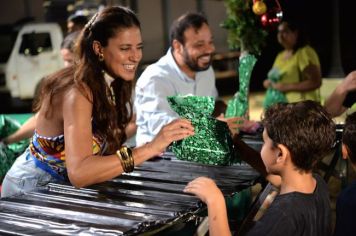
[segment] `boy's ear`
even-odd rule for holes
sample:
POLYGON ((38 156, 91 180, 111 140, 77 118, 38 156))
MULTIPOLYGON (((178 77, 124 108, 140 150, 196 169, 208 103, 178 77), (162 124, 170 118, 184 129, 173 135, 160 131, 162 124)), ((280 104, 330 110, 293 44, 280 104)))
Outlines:
POLYGON ((275 162, 280 163, 285 163, 288 158, 290 157, 290 153, 288 149, 285 145, 281 144, 278 144, 277 147, 278 151, 277 149, 277 161, 275 162))
POLYGON ((345 144, 342 144, 342 158, 346 160, 347 158, 348 160, 348 152, 347 148, 345 144))

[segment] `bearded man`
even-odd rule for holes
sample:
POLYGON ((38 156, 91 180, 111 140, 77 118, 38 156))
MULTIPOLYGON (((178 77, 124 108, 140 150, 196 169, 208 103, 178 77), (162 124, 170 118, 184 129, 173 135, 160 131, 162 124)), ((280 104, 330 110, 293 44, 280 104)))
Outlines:
POLYGON ((170 47, 167 53, 155 63, 147 67, 138 79, 135 90, 135 102, 137 131, 136 138, 136 144, 139 145, 151 141, 158 132, 162 126, 177 118, 178 114, 171 109, 167 101, 167 96, 182 95, 212 96, 218 98, 218 93, 215 84, 215 77, 214 72, 211 66, 212 58, 215 48, 211 31, 206 18, 202 14, 196 13, 186 13, 174 21, 170 30, 170 47))

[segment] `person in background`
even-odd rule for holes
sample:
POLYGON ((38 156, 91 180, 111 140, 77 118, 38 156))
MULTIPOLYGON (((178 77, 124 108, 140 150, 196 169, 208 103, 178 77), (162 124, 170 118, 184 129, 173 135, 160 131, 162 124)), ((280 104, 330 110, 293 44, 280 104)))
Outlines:
POLYGON ((84 28, 87 23, 88 19, 87 16, 83 15, 72 14, 74 15, 70 15, 67 20, 67 33, 71 33, 76 31, 80 31, 84 28))
MULTIPOLYGON (((30 117, 17 131, 10 135, 2 139, 1 142, 5 144, 10 144, 18 142, 24 139, 31 138, 35 130, 36 124, 36 113, 35 115, 30 117)), ((80 35, 80 31, 75 31, 71 33, 70 33, 66 36, 62 42, 60 51, 62 58, 64 62, 64 66, 67 67, 73 65, 74 61, 74 48, 76 41, 80 35)), ((43 82, 43 80, 42 80, 39 87, 37 88, 35 92, 35 98, 34 100, 38 99, 38 94, 41 86, 43 82)))
MULTIPOLYGON (((211 66, 212 58, 215 48, 211 31, 206 18, 201 13, 186 13, 175 20, 170 29, 170 47, 165 55, 156 62, 145 69, 137 81, 135 91, 135 102, 137 131, 136 136, 136 144, 139 145, 151 141, 156 134, 158 133, 162 126, 179 117, 178 114, 171 109, 167 100, 167 96, 182 95, 211 96, 217 99, 218 93, 215 84, 215 77, 214 72, 211 66)), ((233 117, 230 121, 230 126, 237 125, 232 122, 238 119, 233 117)))
POLYGON ((64 62, 64 66, 66 67, 74 64, 74 52, 75 44, 80 35, 81 31, 75 31, 66 35, 66 36, 62 42, 61 44, 61 48, 60 52, 63 60, 64 62))
POLYGON ((132 172, 135 166, 155 156, 160 155, 171 142, 175 141, 194 135, 194 129, 189 121, 184 119, 178 119, 164 126, 151 142, 133 149, 123 146, 127 136, 127 128, 132 118, 132 104, 131 97, 133 82, 138 64, 142 58, 142 43, 140 23, 134 13, 126 7, 112 7, 106 8, 94 15, 83 30, 78 41, 78 62, 55 73, 46 80, 42 87, 40 96, 35 108, 37 114, 35 131, 28 149, 18 158, 6 175, 2 186, 1 197, 8 197, 30 191, 37 187, 45 185, 50 182, 70 182, 76 189, 109 180, 125 172, 132 172))
MULTIPOLYGON (((264 127, 263 136, 264 143, 261 151, 261 155, 267 174, 277 176, 272 183, 280 188, 280 192, 261 218, 254 225, 246 235, 285 235, 326 236, 331 235, 331 211, 327 186, 321 176, 311 173, 316 162, 331 152, 335 139, 335 124, 323 107, 317 102, 308 100, 295 103, 282 103, 273 105, 266 110, 262 122, 264 127)), ((200 177, 190 182, 183 191, 194 194, 207 204, 209 220, 209 235, 230 235, 224 197, 222 193, 213 180, 205 177, 200 177)))
POLYGON ((264 103, 265 108, 277 102, 294 102, 304 100, 309 100, 320 101, 320 94, 319 89, 322 83, 320 63, 319 58, 315 50, 309 45, 305 34, 302 28, 292 21, 283 21, 279 24, 277 36, 278 41, 284 49, 277 56, 271 69, 268 73, 268 78, 262 83, 267 90, 266 97, 264 103), (270 88, 279 98, 267 97, 270 88))
POLYGON ((325 101, 324 105, 326 109, 331 115, 333 118, 342 114, 356 102, 356 71, 352 71, 346 76, 340 84, 336 87, 332 93, 325 101))
MULTIPOLYGON (((337 199, 336 208, 336 221, 334 233, 334 236, 351 236, 355 235, 356 230, 356 226, 354 221, 356 209, 356 182, 355 180, 350 184, 346 188, 342 190, 337 199)), ((356 149, 353 147, 356 147, 356 112, 354 112, 347 116, 344 127, 342 138, 342 155, 344 159, 349 159, 352 167, 352 169, 356 170, 356 149)))

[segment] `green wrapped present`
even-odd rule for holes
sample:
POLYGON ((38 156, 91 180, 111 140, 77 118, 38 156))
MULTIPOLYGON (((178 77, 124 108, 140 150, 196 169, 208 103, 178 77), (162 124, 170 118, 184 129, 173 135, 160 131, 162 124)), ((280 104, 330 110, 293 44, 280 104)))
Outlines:
MULTIPOLYGON (((22 154, 25 150, 29 144, 29 140, 22 140, 22 141, 15 143, 7 145, 0 143, 0 183, 18 156, 22 154)), ((4 115, 0 115, 0 140, 5 137, 13 133, 21 126, 20 123, 8 116, 4 115)))
POLYGON ((178 159, 197 162, 206 164, 219 165, 227 165, 231 164, 234 158, 232 139, 227 124, 212 117, 211 115, 214 109, 215 101, 213 97, 201 96, 194 96, 190 95, 186 96, 179 96, 169 96, 167 99, 172 109, 179 114, 179 116, 190 120, 195 130, 195 135, 179 141, 173 142, 172 149, 178 159))
MULTIPOLYGON (((277 90, 270 86, 271 87, 267 88, 266 94, 265 98, 263 102, 263 108, 266 109, 271 106, 278 103, 286 103, 288 102, 286 97, 284 93, 278 90, 277 90)), ((271 69, 268 74, 268 78, 272 83, 276 83, 280 81, 280 72, 276 69, 271 69)))

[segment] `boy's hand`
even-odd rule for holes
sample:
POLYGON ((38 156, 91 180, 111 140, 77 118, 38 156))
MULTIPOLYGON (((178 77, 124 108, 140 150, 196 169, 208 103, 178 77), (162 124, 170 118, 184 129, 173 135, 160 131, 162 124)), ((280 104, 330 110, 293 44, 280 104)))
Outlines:
POLYGON ((187 193, 191 193, 195 195, 204 202, 208 205, 213 204, 220 199, 224 200, 223 194, 212 179, 205 177, 198 177, 192 181, 188 183, 188 184, 183 191, 187 193))
POLYGON ((248 120, 242 117, 237 117, 225 118, 223 113, 221 115, 216 118, 221 121, 226 122, 232 135, 238 134, 240 130, 245 132, 250 133, 256 132, 256 131, 260 126, 258 122, 250 120, 248 120))
POLYGON ((216 119, 220 120, 221 121, 226 122, 230 131, 232 135, 237 134, 239 133, 239 129, 243 126, 244 120, 245 119, 241 117, 237 117, 225 118, 224 114, 222 112, 216 119))

